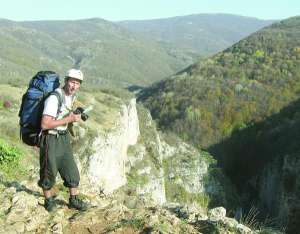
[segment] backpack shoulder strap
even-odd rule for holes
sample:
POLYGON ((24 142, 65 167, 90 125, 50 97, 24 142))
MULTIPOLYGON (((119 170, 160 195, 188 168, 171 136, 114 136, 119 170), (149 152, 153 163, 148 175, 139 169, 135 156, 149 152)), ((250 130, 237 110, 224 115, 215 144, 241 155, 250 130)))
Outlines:
POLYGON ((77 98, 76 94, 75 94, 72 99, 72 107, 77 100, 77 98))
POLYGON ((61 109, 62 105, 63 100, 62 102, 62 97, 60 93, 59 92, 55 90, 56 91, 51 92, 50 95, 52 95, 56 96, 58 100, 58 104, 57 115, 56 115, 57 117, 61 109))

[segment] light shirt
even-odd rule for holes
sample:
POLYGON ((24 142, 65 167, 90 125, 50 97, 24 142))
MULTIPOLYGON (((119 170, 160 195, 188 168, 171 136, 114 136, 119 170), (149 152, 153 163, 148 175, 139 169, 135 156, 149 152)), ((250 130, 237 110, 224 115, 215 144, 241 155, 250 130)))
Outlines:
MULTIPOLYGON (((61 95, 62 103, 60 111, 58 112, 57 111, 58 109, 58 100, 57 96, 53 95, 50 95, 45 101, 44 106, 43 115, 48 115, 53 117, 57 119, 58 120, 63 118, 67 116, 72 111, 72 107, 75 99, 75 96, 67 96, 62 88, 58 88, 54 91, 56 91, 61 95), (57 113, 58 113, 58 116, 57 117, 57 113)), ((60 130, 66 130, 67 128, 67 123, 66 125, 62 125, 55 128, 55 129, 60 130)))

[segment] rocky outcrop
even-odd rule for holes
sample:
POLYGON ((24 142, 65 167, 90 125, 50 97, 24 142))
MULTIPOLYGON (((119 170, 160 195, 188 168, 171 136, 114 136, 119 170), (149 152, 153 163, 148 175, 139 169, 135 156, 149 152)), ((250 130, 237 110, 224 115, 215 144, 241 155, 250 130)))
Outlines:
POLYGON ((141 196, 146 196, 154 201, 158 204, 162 204, 166 202, 165 186, 164 171, 162 165, 163 157, 162 150, 162 146, 160 136, 157 131, 154 123, 149 112, 141 107, 139 107, 139 114, 141 133, 139 140, 135 146, 128 152, 128 174, 131 181, 129 186, 134 189, 137 194, 141 196))
POLYGON ((225 177, 220 170, 216 166, 216 161, 208 153, 200 151, 185 143, 177 137, 173 135, 165 135, 158 132, 149 112, 141 107, 139 107, 139 114, 141 133, 139 140, 135 146, 130 148, 128 155, 131 170, 129 170, 130 183, 137 194, 145 196, 146 195, 161 205, 167 202, 173 202, 188 203, 195 201, 206 207, 211 203, 213 205, 227 205, 229 202, 225 190, 228 185, 229 196, 234 197, 236 194, 231 185, 228 181, 225 183, 225 177))
POLYGON ((208 210, 208 212, 204 212, 202 208, 194 204, 186 205, 183 206, 178 204, 171 203, 165 205, 165 208, 173 212, 180 218, 186 220, 190 224, 194 226, 199 232, 204 233, 212 233, 245 234, 252 234, 259 233, 259 231, 252 230, 248 227, 240 223, 236 220, 232 218, 226 217, 226 209, 222 207, 218 207, 208 210))
POLYGON ((163 207, 149 201, 135 197, 135 203, 134 207, 131 206, 133 199, 121 191, 117 192, 113 196, 103 197, 100 199, 93 197, 87 196, 83 199, 91 204, 90 208, 84 212, 79 212, 68 208, 67 203, 68 198, 60 194, 56 197, 57 209, 49 214, 43 207, 44 200, 35 183, 25 182, 19 183, 17 182, 9 183, 1 181, 0 188, 1 209, 0 210, 0 234, 35 233, 69 234, 96 233, 172 233, 176 234, 185 233, 193 234, 200 233, 233 233, 248 234, 255 233, 245 226, 232 219, 226 217, 226 209, 219 207, 211 210, 207 213, 200 207, 194 205, 184 206, 177 204, 167 204, 163 207))
POLYGON ((130 145, 136 144, 139 134, 139 124, 136 107, 136 103, 135 99, 132 99, 127 106, 123 105, 121 106, 120 115, 116 120, 115 127, 106 133, 97 132, 97 136, 91 141, 90 150, 93 153, 81 160, 80 164, 86 166, 82 167, 82 185, 86 192, 103 193, 108 194, 126 184, 127 181, 126 176, 125 164, 128 160, 127 155, 127 150, 130 145))
POLYGON ((280 221, 277 226, 286 227, 287 233, 296 233, 300 230, 300 226, 299 222, 300 218, 300 196, 299 198, 300 190, 300 157, 299 154, 287 155, 283 157, 279 157, 267 166, 258 178, 253 185, 259 187, 259 206, 261 210, 280 221))
POLYGON ((18 183, 12 183, 5 186, 2 184, 0 189, 1 191, 0 196, 1 204, 0 212, 2 216, 5 215, 5 219, 1 219, 0 226, 0 233, 23 233, 30 232, 38 230, 41 226, 42 220, 46 219, 48 213, 43 207, 39 205, 39 196, 34 196, 38 194, 31 193, 33 194, 28 193, 22 189, 25 186, 18 183))
POLYGON ((145 196, 161 205, 168 201, 181 202, 189 202, 195 199, 207 207, 209 201, 207 194, 214 198, 209 200, 218 200, 220 204, 225 201, 224 185, 215 175, 210 176, 212 170, 215 166, 215 162, 209 154, 197 150, 174 136, 170 140, 168 136, 164 136, 158 132, 149 112, 140 106, 138 111, 136 107, 135 99, 132 99, 128 105, 120 105, 118 114, 114 116, 114 126, 103 132, 100 128, 95 130, 94 136, 89 136, 90 127, 88 124, 86 129, 81 131, 81 139, 85 139, 83 146, 76 151, 76 155, 80 166, 81 176, 81 188, 84 193, 104 194, 108 194, 125 185, 139 196, 145 196))

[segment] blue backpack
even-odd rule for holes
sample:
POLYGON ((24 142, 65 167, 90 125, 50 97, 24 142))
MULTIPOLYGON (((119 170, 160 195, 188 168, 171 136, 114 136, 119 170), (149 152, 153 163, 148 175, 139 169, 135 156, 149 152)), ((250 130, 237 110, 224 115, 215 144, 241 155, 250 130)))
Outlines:
POLYGON ((20 128, 20 137, 25 144, 32 146, 38 146, 41 130, 41 124, 42 114, 44 107, 44 102, 47 97, 53 94, 58 98, 58 104, 59 102, 58 113, 62 104, 61 96, 57 91, 53 91, 60 86, 59 77, 55 72, 49 71, 40 71, 30 80, 29 86, 26 92, 23 96, 21 106, 19 112, 20 122, 19 120, 20 128))

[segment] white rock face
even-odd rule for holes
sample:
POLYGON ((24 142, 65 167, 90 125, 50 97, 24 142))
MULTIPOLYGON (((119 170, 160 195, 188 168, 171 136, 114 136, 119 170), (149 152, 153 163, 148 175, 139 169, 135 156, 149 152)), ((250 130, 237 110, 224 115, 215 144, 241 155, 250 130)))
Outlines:
MULTIPOLYGON (((144 194, 150 195, 151 199, 155 201, 156 203, 161 205, 165 203, 166 201, 165 183, 164 176, 164 172, 162 167, 163 159, 163 147, 161 139, 159 134, 156 129, 153 129, 153 133, 154 135, 151 139, 147 139, 147 143, 148 147, 152 146, 152 150, 156 152, 155 156, 153 155, 151 156, 156 158, 156 166, 159 165, 159 169, 155 167, 152 163, 151 166, 146 166, 146 164, 144 168, 138 170, 136 174, 144 176, 148 178, 148 182, 142 186, 137 185, 137 193, 141 195, 146 195, 144 194)), ((152 126, 152 118, 149 112, 147 112, 146 126, 148 127, 152 126)), ((150 160, 149 158, 144 161, 150 160)))
POLYGON ((215 221, 223 220, 226 216, 226 209, 222 207, 216 207, 216 208, 209 210, 208 215, 210 220, 215 221))
POLYGON ((137 142, 139 134, 140 136, 139 123, 138 116, 136 106, 136 99, 131 99, 128 109, 124 106, 124 113, 125 111, 124 118, 124 124, 127 124, 127 128, 125 130, 127 131, 128 143, 128 145, 135 145, 137 142), (128 119, 125 118, 127 117, 128 119), (126 114, 127 112, 127 116, 126 114))
POLYGON ((142 187, 137 186, 137 193, 142 195, 146 194, 150 195, 151 199, 153 199, 156 203, 161 205, 165 203, 166 202, 165 187, 165 183, 163 175, 163 170, 161 170, 159 175, 158 178, 152 177, 150 177, 149 182, 145 185, 142 187))
POLYGON ((127 183, 127 174, 133 169, 132 179, 131 183, 135 183, 136 192, 140 195, 149 197, 159 204, 163 204, 167 201, 166 194, 166 182, 165 177, 174 177, 174 183, 183 188, 189 193, 195 194, 207 191, 204 187, 204 180, 208 170, 208 164, 200 157, 198 152, 194 148, 183 142, 177 143, 171 146, 163 140, 152 122, 151 114, 148 111, 142 115, 146 119, 142 119, 143 134, 140 141, 137 145, 138 138, 140 134, 139 121, 136 106, 136 100, 132 99, 128 105, 121 106, 120 116, 115 116, 114 127, 107 132, 97 131, 97 136, 91 140, 90 146, 84 147, 82 151, 89 150, 88 156, 83 157, 78 164, 81 172, 81 178, 80 187, 81 192, 88 194, 92 193, 97 194, 109 194, 127 183), (171 168, 168 169, 171 174, 165 174, 163 163, 164 159, 168 160, 171 168), (135 145, 128 153, 128 146, 135 145), (187 154, 190 155, 187 160, 187 154))
MULTIPOLYGON (((140 134, 139 123, 136 106, 136 100, 132 99, 128 106, 123 105, 120 112, 120 116, 115 125, 114 129, 104 134, 105 133, 98 132, 98 136, 93 140, 90 147, 92 154, 82 159, 78 163, 81 173, 80 190, 84 193, 88 194, 92 193, 97 194, 102 193, 109 194, 127 183, 126 173, 127 173, 133 168, 135 168, 135 164, 144 160, 144 155, 147 154, 145 145, 141 144, 136 144, 140 134), (127 154, 127 150, 130 145, 135 145, 136 149, 136 155, 127 154)), ((166 203, 163 169, 155 169, 156 173, 153 174, 152 167, 146 163, 144 167, 137 169, 137 176, 148 177, 148 182, 142 186, 137 185, 137 193, 141 195, 146 195, 151 197, 156 203, 161 204, 166 203)), ((155 129, 155 137, 148 143, 158 152, 156 156, 159 164, 161 165, 163 159, 162 146, 159 135, 155 129)), ((146 125, 152 125, 152 119, 150 113, 148 117, 149 120, 146 125)))
POLYGON ((128 106, 123 105, 120 115, 120 120, 117 124, 115 131, 111 131, 106 135, 99 135, 95 139, 91 147, 94 154, 90 155, 87 163, 87 167, 82 174, 82 184, 85 191, 98 193, 101 192, 108 194, 112 192, 123 185, 127 183, 126 177, 125 162, 127 162, 127 150, 128 146, 136 144, 139 134, 140 134, 138 117, 136 107, 136 100, 132 99, 128 106))

